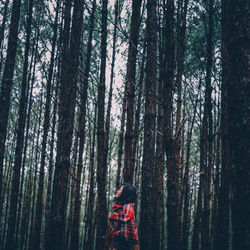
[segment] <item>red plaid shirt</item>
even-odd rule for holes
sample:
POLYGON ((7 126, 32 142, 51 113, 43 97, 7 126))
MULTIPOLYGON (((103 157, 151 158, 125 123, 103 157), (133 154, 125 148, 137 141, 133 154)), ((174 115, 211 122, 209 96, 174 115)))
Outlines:
POLYGON ((138 244, 139 244, 138 234, 135 221, 134 208, 133 204, 130 203, 123 206, 114 203, 112 207, 113 207, 114 212, 109 218, 108 228, 106 232, 106 240, 105 249, 111 250, 115 248, 112 245, 112 240, 113 240, 115 236, 123 238, 131 242, 134 246, 133 250, 139 250, 138 244))

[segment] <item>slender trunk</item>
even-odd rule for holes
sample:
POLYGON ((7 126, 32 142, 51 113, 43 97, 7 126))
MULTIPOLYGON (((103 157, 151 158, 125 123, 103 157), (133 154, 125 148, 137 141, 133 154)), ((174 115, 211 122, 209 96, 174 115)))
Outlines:
POLYGON ((6 245, 6 249, 10 249, 14 248, 14 237, 16 226, 16 220, 18 199, 20 178, 20 172, 22 160, 22 156, 24 140, 24 134, 26 117, 27 89, 28 58, 30 45, 31 25, 33 4, 33 0, 29 0, 29 11, 27 23, 27 35, 26 39, 24 61, 22 81, 21 94, 18 115, 18 120, 17 137, 15 153, 15 159, 13 171, 12 184, 11 191, 10 208, 10 212, 9 216, 7 238, 6 245))
POLYGON ((80 112, 78 120, 79 124, 79 136, 80 134, 79 151, 78 167, 77 176, 77 182, 75 196, 75 200, 73 226, 73 233, 71 245, 71 249, 78 249, 79 239, 79 232, 80 210, 80 203, 81 205, 80 196, 80 188, 81 176, 83 160, 83 154, 85 134, 86 107, 87 97, 88 81, 90 69, 91 56, 92 46, 92 39, 95 19, 94 18, 96 6, 96 1, 94 1, 92 6, 92 10, 90 18, 90 28, 87 47, 87 56, 85 62, 85 71, 84 71, 82 87, 81 91, 80 112))
POLYGON ((177 50, 177 102, 176 118, 175 135, 175 145, 176 143, 175 149, 177 165, 177 171, 179 172, 179 176, 180 178, 181 164, 181 153, 180 155, 181 149, 181 120, 182 98, 182 80, 184 68, 184 62, 185 44, 186 22, 187 8, 188 4, 188 0, 184 0, 184 6, 181 6, 181 13, 180 22, 178 25, 178 29, 179 35, 178 33, 177 50))
POLYGON ((155 165, 155 139, 156 117, 156 70, 157 62, 156 58, 157 50, 157 18, 156 13, 157 1, 153 0, 149 0, 147 4, 147 16, 146 29, 147 51, 146 69, 145 88, 145 104, 144 127, 144 140, 143 151, 142 174, 141 206, 140 223, 140 232, 141 250, 154 249, 154 244, 155 240, 151 231, 153 224, 153 201, 152 197, 153 189, 153 177, 155 165))
POLYGON ((223 1, 226 5, 224 7, 228 18, 226 20, 227 30, 225 31, 228 39, 225 44, 228 52, 228 79, 227 83, 228 109, 228 138, 227 136, 230 153, 230 157, 232 172, 231 176, 232 184, 232 210, 233 250, 240 249, 250 249, 250 243, 249 239, 250 233, 250 228, 249 224, 250 218, 249 208, 250 192, 250 157, 249 150, 250 146, 249 133, 250 124, 249 113, 249 87, 250 65, 250 49, 249 45, 250 35, 249 23, 250 9, 250 5, 249 1, 238 0, 236 1, 223 1))
MULTIPOLYGON (((35 166, 34 173, 34 177, 33 186, 32 191, 33 189, 32 198, 31 215, 30 220, 30 224, 29 229, 30 227, 29 242, 29 249, 31 250, 32 248, 32 239, 34 227, 34 217, 35 211, 36 193, 37 182, 38 164, 38 158, 39 146, 40 134, 41 130, 40 127, 41 119, 42 109, 40 106, 38 111, 39 113, 37 124, 38 128, 37 129, 37 133, 35 134, 36 138, 35 154, 34 158, 35 158, 34 162, 35 166)), ((43 93, 40 93, 40 100, 39 100, 42 106, 42 101, 43 93)), ((34 74, 34 72, 32 73, 34 74)), ((34 75, 32 76, 34 77, 34 75)), ((34 80, 34 78, 32 79, 34 80)))
POLYGON ((54 65, 54 61, 56 45, 57 35, 57 23, 60 1, 58 1, 57 6, 54 26, 53 29, 54 34, 53 37, 51 54, 51 58, 49 67, 49 71, 48 75, 46 101, 45 106, 45 110, 43 126, 43 136, 42 143, 41 160, 39 177, 39 181, 37 199, 36 207, 35 224, 32 246, 32 247, 39 250, 41 247, 41 242, 40 238, 41 236, 42 216, 43 206, 44 194, 43 196, 44 190, 44 175, 45 161, 47 141, 48 134, 50 122, 50 110, 52 94, 51 88, 52 86, 52 80, 54 65))
MULTIPOLYGON (((7 128, 9 112, 11 91, 13 83, 14 68, 15 66, 16 53, 18 34, 18 30, 20 14, 20 10, 21 0, 14 0, 12 8, 11 21, 9 30, 8 45, 5 66, 2 79, 0 97, 0 214, 1 216, 2 204, 2 178, 5 147, 6 138, 7 132, 7 128)), ((12 238, 12 244, 14 240, 13 237, 15 236, 10 231, 10 241, 12 238)), ((11 230, 14 230, 12 225, 9 224, 11 230)))
POLYGON ((132 184, 134 171, 133 166, 131 161, 132 157, 132 149, 133 135, 134 137, 133 130, 134 108, 135 85, 136 65, 137 49, 139 33, 140 19, 140 12, 142 0, 132 0, 132 12, 130 28, 130 36, 128 53, 127 70, 126 76, 127 86, 126 92, 127 98, 127 110, 126 108, 127 116, 126 124, 125 141, 125 150, 124 161, 123 176, 124 182, 132 184))
POLYGON ((107 16, 108 12, 107 10, 108 0, 102 0, 102 11, 101 34, 101 59, 100 74, 100 78, 98 86, 98 121, 97 128, 98 126, 97 137, 97 185, 98 199, 97 212, 98 216, 97 221, 96 249, 97 250, 104 248, 104 238, 107 225, 107 212, 106 189, 106 174, 107 170, 104 161, 104 123, 105 91, 105 78, 106 66, 107 44, 107 16))
POLYGON ((123 95, 122 107, 121 122, 119 134, 118 152, 118 160, 117 167, 116 184, 116 190, 118 190, 120 186, 120 184, 122 164, 123 146, 124 142, 124 131, 125 123, 126 105, 127 101, 126 92, 126 86, 127 84, 125 82, 124 97, 123 95))
POLYGON ((164 143, 164 147, 166 152, 167 162, 167 172, 168 176, 167 183, 167 189, 168 193, 167 200, 167 235, 168 233, 167 246, 168 250, 175 250, 179 249, 180 240, 179 239, 180 235, 179 224, 179 210, 178 212, 179 204, 179 180, 176 157, 175 150, 175 143, 173 134, 172 123, 173 95, 174 67, 174 56, 175 58, 174 52, 175 48, 174 39, 174 0, 167 0, 166 21, 166 47, 165 54, 166 52, 165 61, 165 74, 164 91, 163 89, 164 97, 164 134, 165 138, 164 143))
POLYGON ((215 241, 215 245, 214 250, 227 250, 229 246, 229 223, 230 219, 229 216, 230 202, 229 198, 230 186, 230 172, 231 166, 229 142, 228 121, 228 92, 229 70, 229 61, 227 43, 229 38, 228 35, 228 9, 227 11, 228 6, 227 1, 222 1, 222 59, 222 75, 221 98, 221 152, 221 185, 219 193, 218 206, 217 229, 217 235, 215 241))
MULTIPOLYGON (((93 133, 92 143, 91 147, 90 166, 90 178, 88 203, 88 207, 87 211, 88 211, 87 215, 86 228, 85 227, 86 233, 86 237, 87 241, 85 245, 83 246, 85 246, 87 250, 92 250, 93 248, 94 239, 93 230, 93 223, 94 203, 95 196, 94 189, 94 168, 95 148, 95 144, 96 138, 95 140, 96 132, 96 126, 94 126, 93 133)), ((94 125, 96 122, 97 104, 95 107, 95 112, 94 125)))
POLYGON ((3 56, 3 52, 2 45, 4 38, 6 23, 8 11, 9 4, 9 0, 8 0, 5 2, 3 15, 1 28, 0 31, 0 52, 1 50, 0 57, 1 57, 0 62, 0 75, 2 70, 3 56))
MULTIPOLYGON (((136 111, 135 115, 134 130, 133 144, 132 151, 132 156, 131 161, 132 167, 134 170, 135 162, 135 158, 137 149, 139 133, 140 121, 141 108, 142 98, 143 84, 144 80, 145 62, 145 56, 143 56, 142 61, 140 67, 140 75, 138 85, 138 93, 136 111)), ((145 55, 146 47, 146 42, 144 42, 143 55, 145 55)))
POLYGON ((119 11, 118 0, 116 0, 115 5, 115 15, 114 28, 113 39, 113 43, 112 47, 113 47, 112 55, 111 70, 110 77, 109 96, 108 101, 107 112, 105 121, 105 125, 104 144, 104 168, 107 168, 107 160, 109 148, 109 141, 110 123, 110 119, 112 100, 113 86, 114 74, 115 58, 116 52, 117 32, 117 27, 119 11))
POLYGON ((59 106, 58 112, 59 116, 58 133, 56 162, 52 196, 51 212, 50 217, 50 234, 46 248, 49 249, 65 249, 64 238, 64 231, 66 222, 65 218, 66 210, 66 192, 68 189, 68 177, 70 166, 70 155, 72 143, 73 125, 74 117, 75 113, 76 95, 80 48, 80 40, 82 32, 83 16, 83 2, 79 0, 74 0, 74 6, 70 42, 70 46, 68 49, 69 39, 69 28, 70 20, 71 0, 65 2, 65 12, 64 41, 62 59, 62 72, 60 85, 59 106))
POLYGON ((203 209, 201 235, 201 247, 205 250, 209 250, 211 241, 209 226, 210 226, 210 213, 211 191, 211 180, 212 158, 212 145, 213 141, 212 128, 212 105, 211 96, 212 92, 211 79, 212 68, 213 46, 213 20, 214 4, 214 0, 210 0, 209 3, 208 23, 207 45, 206 52, 207 56, 206 69, 206 88, 205 93, 204 114, 202 123, 201 140, 201 169, 203 177, 203 209))

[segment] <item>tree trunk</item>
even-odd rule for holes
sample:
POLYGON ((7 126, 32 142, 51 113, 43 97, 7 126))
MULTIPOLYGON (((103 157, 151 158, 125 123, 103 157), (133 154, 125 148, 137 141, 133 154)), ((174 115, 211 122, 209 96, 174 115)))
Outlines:
POLYGON ((108 0, 102 0, 102 12, 101 35, 101 56, 100 77, 98 87, 98 119, 97 130, 98 128, 97 135, 97 189, 98 195, 97 216, 98 214, 97 221, 96 248, 96 250, 102 249, 104 246, 105 233, 107 226, 107 212, 106 189, 106 174, 107 170, 104 163, 104 118, 105 96, 105 78, 106 66, 107 44, 107 10, 108 0))
MULTIPOLYGON (((12 8, 11 21, 9 30, 8 45, 5 66, 2 79, 0 97, 0 204, 2 204, 2 177, 4 157, 6 137, 7 133, 7 128, 9 112, 10 104, 10 98, 13 81, 13 77, 15 64, 16 53, 18 34, 18 30, 20 14, 20 10, 21 0, 14 0, 12 8)), ((1 214, 2 205, 0 205, 0 216, 1 214)))
POLYGON ((149 0, 147 4, 146 38, 147 44, 146 76, 145 79, 145 104, 144 127, 144 140, 143 151, 142 174, 141 204, 140 223, 140 233, 141 250, 154 249, 154 241, 160 239, 154 239, 152 234, 151 229, 153 225, 153 202, 152 198, 153 188, 153 176, 155 165, 155 139, 156 117, 156 69, 157 63, 156 59, 157 49, 156 41, 157 31, 157 20, 156 13, 157 1, 153 0, 149 0))
POLYGON ((250 233, 250 228, 249 224, 250 218, 249 208, 250 192, 250 159, 249 148, 250 144, 249 135, 250 122, 249 117, 249 101, 250 51, 249 43, 250 39, 249 19, 250 13, 250 5, 249 1, 238 0, 236 1, 223 1, 225 14, 227 15, 226 22, 227 27, 225 39, 228 38, 224 43, 226 47, 228 54, 229 63, 227 71, 227 65, 224 64, 226 72, 228 73, 227 89, 228 101, 228 137, 225 139, 228 139, 230 154, 230 159, 232 166, 232 212, 233 250, 240 249, 250 249, 250 243, 249 239, 250 233))
POLYGON ((66 191, 68 188, 68 177, 70 165, 70 155, 72 143, 73 125, 75 109, 77 81, 79 62, 80 44, 80 40, 82 32, 83 16, 83 2, 79 0, 75 0, 74 5, 71 34, 70 43, 70 48, 68 48, 69 38, 69 28, 70 20, 71 0, 65 2, 65 14, 64 39, 62 59, 62 72, 60 85, 59 104, 59 108, 58 110, 59 116, 57 150, 52 198, 50 220, 50 235, 46 249, 57 249, 55 248, 65 249, 64 238, 66 204, 66 191))
POLYGON ((43 137, 42 141, 41 160, 40 168, 39 181, 37 199, 36 207, 35 224, 33 239, 32 243, 32 247, 39 250, 41 247, 41 239, 40 241, 41 233, 42 216, 44 195, 43 196, 44 190, 44 173, 45 161, 47 141, 48 134, 50 122, 50 110, 52 94, 51 88, 52 84, 52 80, 54 65, 54 61, 56 45, 57 37, 57 29, 58 15, 60 3, 58 0, 57 5, 56 11, 55 22, 53 28, 54 35, 53 36, 51 56, 48 75, 46 100, 43 127, 43 137))
POLYGON ((221 156, 222 160, 221 165, 221 185, 219 193, 218 205, 217 234, 216 239, 215 250, 228 250, 229 244, 229 214, 230 202, 229 198, 230 186, 230 171, 231 167, 229 147, 228 120, 228 88, 229 72, 228 63, 229 59, 228 56, 227 43, 229 38, 228 35, 228 22, 229 22, 228 18, 227 1, 222 1, 222 19, 221 23, 222 27, 222 75, 221 98, 221 151, 222 149, 221 156))
POLYGON ((31 25, 32 18, 33 0, 29 0, 29 8, 27 24, 27 34, 25 48, 24 62, 22 80, 21 95, 18 114, 18 120, 17 137, 15 153, 15 159, 13 171, 12 184, 11 190, 10 209, 8 224, 8 228, 6 245, 6 249, 10 249, 14 248, 14 237, 16 226, 16 220, 18 199, 20 178, 20 172, 22 160, 22 156, 24 140, 24 134, 26 118, 27 89, 28 81, 27 83, 28 63, 28 58, 30 45, 31 25))
POLYGON ((96 0, 93 3, 91 15, 90 20, 90 28, 87 47, 87 56, 85 62, 85 71, 84 71, 82 87, 81 91, 80 112, 78 120, 79 126, 79 130, 78 132, 80 137, 79 148, 78 168, 77 171, 77 179, 75 197, 74 213, 73 226, 73 233, 71 245, 71 249, 78 249, 79 245, 79 233, 80 211, 81 204, 80 193, 80 187, 82 170, 83 160, 83 155, 85 135, 86 106, 87 98, 88 81, 90 69, 91 56, 92 46, 92 38, 94 26, 94 18, 96 6, 96 0))
MULTIPOLYGON (((94 169, 95 149, 95 144, 96 138, 95 140, 96 134, 96 126, 94 126, 93 133, 92 143, 91 148, 90 167, 90 179, 89 196, 88 201, 89 199, 88 206, 87 212, 88 210, 86 226, 85 230, 87 230, 86 233, 86 235, 87 241, 85 246, 87 250, 91 250, 93 249, 94 237, 93 219, 94 211, 94 201, 95 197, 94 188, 94 169)), ((95 105, 95 113, 94 124, 96 124, 97 105, 95 105)))
POLYGON ((212 127, 212 104, 211 97, 212 91, 211 80, 212 68, 213 46, 213 34, 214 26, 213 22, 214 8, 214 0, 210 0, 208 8, 208 28, 206 54, 207 59, 206 64, 206 88, 205 93, 204 114, 202 123, 201 140, 201 156, 200 160, 201 168, 201 175, 203 175, 203 209, 201 235, 201 247, 205 250, 209 250, 211 246, 210 233, 209 226, 210 228, 210 220, 211 186, 211 181, 212 157, 213 134, 212 127))
POLYGON ((139 33, 140 19, 141 0, 132 0, 132 12, 130 28, 130 34, 128 54, 127 69, 126 79, 127 81, 127 93, 126 91, 127 99, 127 110, 126 108, 127 116, 126 124, 125 141, 125 152, 124 159, 123 178, 125 183, 131 183, 132 185, 134 171, 133 166, 131 161, 132 155, 133 129, 134 109, 135 81, 136 69, 136 65, 137 49, 139 33))
POLYGON ((167 250, 175 250, 179 249, 180 238, 179 222, 180 221, 178 208, 179 206, 179 180, 176 157, 175 150, 175 143, 173 135, 172 122, 173 96, 174 67, 174 56, 175 58, 174 52, 175 48, 174 39, 174 0, 167 0, 166 21, 166 34, 165 42, 166 40, 165 55, 165 79, 163 91, 164 95, 163 97, 164 103, 164 148, 166 152, 167 162, 167 173, 168 177, 167 182, 167 190, 168 194, 167 199, 167 232, 168 236, 167 243, 167 250))
POLYGON ((0 33, 0 52, 1 50, 0 57, 1 57, 0 60, 0 75, 2 70, 3 57, 2 42, 3 44, 5 30, 7 17, 9 4, 9 0, 7 0, 5 3, 4 7, 4 11, 3 15, 1 28, 0 33))

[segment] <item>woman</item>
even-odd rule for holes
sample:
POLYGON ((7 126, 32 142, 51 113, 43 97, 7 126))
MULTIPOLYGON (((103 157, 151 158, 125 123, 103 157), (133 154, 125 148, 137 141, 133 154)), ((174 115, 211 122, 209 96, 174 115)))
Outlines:
POLYGON ((134 211, 134 206, 133 204, 136 200, 136 191, 135 187, 129 184, 123 184, 117 192, 115 197, 115 201, 112 207, 113 207, 114 213, 109 217, 109 221, 108 228, 106 232, 106 240, 105 249, 112 250, 114 249, 119 250, 139 250, 138 244, 139 244, 137 228, 136 227, 134 211))

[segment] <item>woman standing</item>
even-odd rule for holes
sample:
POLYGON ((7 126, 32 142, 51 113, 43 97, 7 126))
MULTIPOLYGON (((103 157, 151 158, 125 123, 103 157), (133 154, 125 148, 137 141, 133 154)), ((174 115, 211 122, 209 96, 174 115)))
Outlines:
POLYGON ((134 206, 133 204, 136 200, 136 188, 129 184, 123 184, 117 192, 115 197, 115 201, 112 206, 114 211, 112 215, 109 218, 108 228, 106 232, 106 239, 105 250, 139 250, 138 244, 139 244, 137 228, 136 227, 134 211, 134 206))

